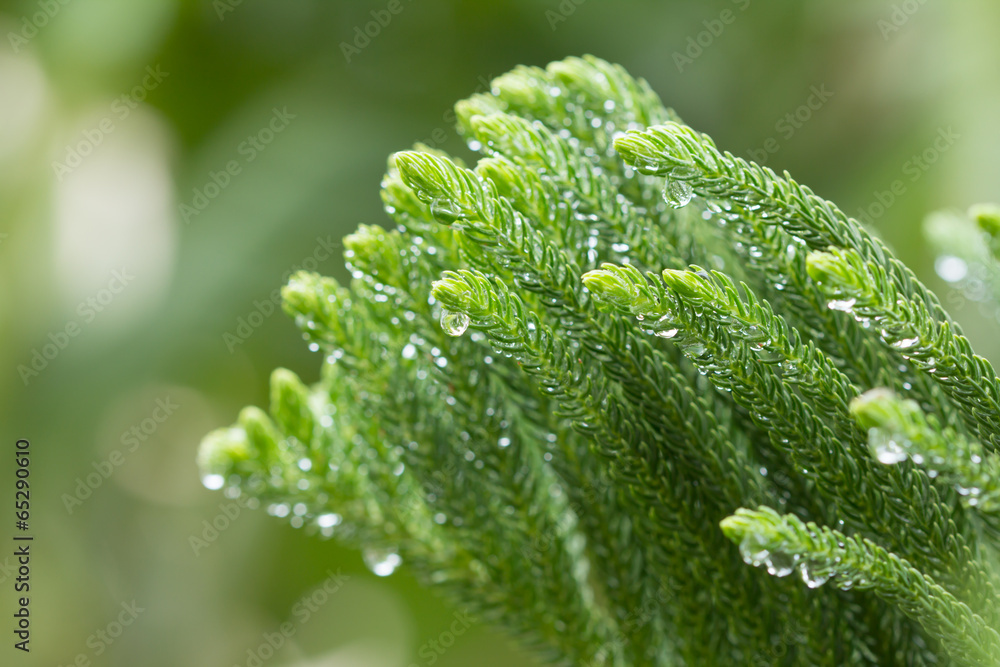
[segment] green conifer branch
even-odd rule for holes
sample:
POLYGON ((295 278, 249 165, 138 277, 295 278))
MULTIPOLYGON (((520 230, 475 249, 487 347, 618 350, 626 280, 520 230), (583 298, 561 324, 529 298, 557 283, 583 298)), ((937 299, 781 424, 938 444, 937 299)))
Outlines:
POLYGON ((930 578, 896 555, 863 538, 851 536, 811 523, 806 524, 793 515, 781 515, 769 508, 763 507, 755 511, 742 509, 722 522, 722 529, 731 540, 739 544, 746 559, 754 565, 767 564, 771 573, 782 576, 798 568, 806 584, 816 588, 831 579, 840 588, 871 592, 903 612, 937 637, 958 664, 971 666, 993 664, 1000 660, 1000 635, 983 620, 930 578))
MULTIPOLYGON (((572 209, 564 202, 547 210, 565 211, 563 225, 576 232, 563 241, 564 248, 578 249, 581 264, 595 266, 599 255, 618 262, 628 256, 647 268, 682 267, 687 262, 677 253, 690 248, 682 247, 684 236, 678 233, 687 226, 679 220, 671 220, 672 224, 656 224, 627 198, 619 193, 610 175, 603 170, 595 170, 592 161, 584 155, 578 146, 560 139, 543 125, 535 125, 521 117, 498 113, 487 116, 473 116, 469 121, 471 134, 487 148, 508 155, 528 173, 540 170, 549 175, 555 197, 570 192, 579 204, 572 209)), ((536 207, 531 212, 538 219, 544 219, 544 213, 536 207)))
MULTIPOLYGON (((438 400, 421 401, 420 381, 398 387, 398 398, 385 388, 380 397, 385 402, 377 412, 382 428, 394 427, 370 442, 409 442, 421 446, 398 455, 391 475, 383 469, 379 488, 392 481, 401 462, 414 472, 425 492, 434 496, 433 505, 406 498, 390 499, 389 517, 401 522, 422 516, 425 524, 432 515, 436 531, 452 533, 435 541, 441 560, 426 562, 426 554, 400 551, 404 561, 432 574, 434 583, 455 589, 458 598, 478 600, 478 606, 491 618, 524 619, 515 623, 521 633, 543 647, 560 645, 560 654, 585 659, 616 634, 614 622, 595 604, 580 551, 582 544, 575 528, 576 520, 566 503, 552 502, 551 488, 556 481, 542 461, 541 453, 527 446, 519 430, 504 426, 505 416, 497 410, 485 429, 476 426, 483 419, 457 415, 467 432, 461 442, 494 444, 504 438, 509 443, 504 449, 476 447, 476 458, 445 448, 441 439, 448 431, 429 423, 430 431, 413 430, 423 421, 420 415, 459 409, 481 414, 490 408, 475 408, 480 401, 489 401, 489 392, 478 392, 449 374, 447 393, 458 400, 449 408, 448 396, 437 396, 438 400), (450 558, 469 569, 476 578, 443 578, 439 575, 450 558), (522 596, 515 600, 499 594, 502 590, 521 590, 522 596), (439 515, 447 518, 446 527, 437 528, 439 515), (448 554, 447 544, 459 545, 456 553, 448 554), (554 617, 550 611, 555 605, 562 611, 554 617), (537 541, 537 535, 548 535, 544 542, 537 541), (497 524, 506 528, 496 534, 497 524), (484 524, 495 528, 485 532, 484 524), (444 470, 450 475, 434 474, 444 470)), ((356 376, 337 379, 371 389, 373 378, 359 376, 363 367, 370 374, 378 374, 375 364, 364 364, 365 346, 352 350, 350 336, 337 341, 343 354, 336 364, 352 368, 356 376)), ((434 347, 448 342, 438 328, 427 321, 427 333, 438 337, 421 345, 431 362, 422 365, 430 374, 440 369, 440 356, 432 356, 434 347)), ((329 341, 329 318, 314 318, 314 313, 299 313, 318 326, 306 329, 329 341)), ((449 358, 450 363, 461 364, 460 354, 449 358)), ((420 352, 412 354, 415 362, 425 357, 420 352)), ((414 538, 405 534, 398 537, 404 543, 414 538)))
MULTIPOLYGON (((622 511, 615 487, 610 483, 598 460, 590 455, 586 443, 579 443, 573 432, 562 431, 551 425, 539 425, 541 436, 556 438, 554 452, 564 452, 566 458, 554 457, 551 462, 563 480, 568 499, 588 540, 587 544, 592 564, 611 585, 606 593, 614 602, 613 613, 622 618, 635 609, 644 609, 649 605, 642 601, 643 590, 627 573, 645 571, 643 550, 633 533, 613 534, 622 511), (619 543, 630 557, 626 559, 608 549, 608 544, 619 543)), ((400 178, 395 157, 390 162, 391 168, 383 183, 383 196, 387 211, 400 226, 418 236, 424 249, 413 264, 416 273, 397 277, 396 285, 422 285, 428 277, 420 271, 430 268, 435 274, 459 262, 461 233, 442 225, 431 215, 430 206, 421 202, 400 178)), ((507 397, 520 406, 527 420, 539 411, 537 395, 524 386, 521 373, 505 374, 505 380, 512 385, 507 397)), ((395 251, 374 246, 370 255, 379 258, 395 255, 395 251)), ((636 645, 646 646, 653 640, 634 637, 627 650, 634 652, 636 645)), ((656 623, 647 621, 640 628, 651 637, 656 634, 656 623)), ((499 359, 488 358, 490 369, 496 371, 504 369, 499 359)), ((659 642, 657 650, 669 650, 669 644, 659 642)), ((531 542, 547 543, 547 538, 539 537, 531 542)), ((615 645, 608 649, 623 650, 615 645)), ((348 241, 348 253, 353 252, 348 241)))
POLYGON ((848 521, 853 529, 886 539, 894 549, 940 575, 980 607, 991 601, 995 583, 968 558, 967 543, 976 544, 967 527, 956 525, 947 498, 941 499, 923 472, 893 469, 887 476, 864 455, 863 435, 848 415, 848 401, 858 393, 823 353, 800 342, 796 333, 757 300, 746 285, 741 286, 746 300, 741 300, 733 284, 718 272, 664 270, 661 275, 644 276, 633 268, 607 265, 583 278, 595 296, 644 321, 654 322, 653 333, 669 334, 718 387, 726 389, 758 419, 769 425, 775 445, 787 451, 798 470, 828 498, 827 507, 837 508, 835 515, 818 516, 848 521), (910 521, 916 512, 922 525, 935 527, 919 538, 896 536, 899 522, 910 521))
POLYGON ((807 271, 829 298, 838 301, 839 307, 852 313, 857 321, 876 327, 884 345, 901 350, 904 358, 915 367, 937 382, 953 401, 970 430, 980 435, 994 452, 1000 445, 1000 380, 989 361, 974 354, 970 342, 947 321, 940 321, 931 316, 923 302, 905 296, 890 279, 888 270, 883 266, 864 261, 857 252, 833 248, 828 252, 812 252, 807 259, 807 271))
MULTIPOLYGON (((884 665, 997 664, 997 447, 1000 419, 992 412, 998 380, 924 286, 858 223, 792 180, 717 150, 709 139, 682 125, 645 83, 594 57, 516 69, 455 108, 459 130, 482 157, 475 166, 422 145, 390 157, 381 197, 395 230, 364 225, 343 240, 350 283, 299 272, 284 290, 285 308, 323 360, 320 381, 309 387, 283 368, 272 376, 270 412, 248 407, 233 426, 207 435, 198 458, 207 485, 263 503, 274 516, 364 549, 367 565, 384 575, 402 563, 424 581, 522 638, 543 658, 562 664, 611 665, 735 664, 884 665), (805 586, 746 566, 731 541, 768 545, 770 569, 808 563, 805 586), (881 464, 889 440, 899 465, 881 464), (860 393, 874 386, 888 387, 897 394, 860 393), (879 321, 866 327, 851 320, 859 314, 879 321)), ((995 219, 991 209, 976 209, 965 222, 985 264, 995 219)), ((956 249, 948 279, 968 260, 956 249)))
POLYGON ((1000 524, 1000 455, 986 452, 980 443, 941 425, 934 416, 925 414, 916 402, 882 389, 874 389, 860 396, 852 402, 851 410, 862 427, 868 430, 870 446, 874 454, 882 463, 895 464, 908 459, 927 470, 930 476, 941 479, 953 485, 959 493, 963 505, 973 508, 989 522, 995 532, 1000 524))
POLYGON ((771 170, 718 150, 710 138, 675 122, 642 130, 631 131, 615 140, 615 147, 627 162, 643 173, 661 175, 687 183, 701 196, 722 199, 735 206, 750 208, 761 218, 769 219, 805 242, 810 249, 823 250, 832 247, 854 250, 867 261, 888 266, 887 277, 902 291, 923 303, 933 317, 957 327, 940 305, 938 299, 917 280, 911 270, 900 262, 891 262, 892 253, 856 221, 848 217, 832 203, 817 196, 807 187, 796 183, 788 174, 781 178, 771 170))

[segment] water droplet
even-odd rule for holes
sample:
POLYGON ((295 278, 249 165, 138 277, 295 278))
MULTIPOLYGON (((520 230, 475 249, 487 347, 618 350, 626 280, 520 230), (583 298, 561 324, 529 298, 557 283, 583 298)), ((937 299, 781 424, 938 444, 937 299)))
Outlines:
POLYGON ((792 573, 798 557, 779 551, 773 551, 764 560, 768 573, 779 578, 787 576, 792 573))
POLYGON ((866 588, 869 582, 865 577, 859 576, 855 576, 851 578, 842 578, 838 583, 838 587, 842 590, 850 590, 855 587, 866 588))
POLYGON ((307 471, 311 470, 313 464, 311 459, 307 458, 303 458, 298 461, 298 467, 303 471, 307 471))
POLYGON ((470 318, 468 314, 443 310, 441 314, 441 325, 445 332, 452 336, 461 336, 467 329, 470 323, 470 318))
POLYGON ((810 567, 807 561, 799 564, 799 570, 803 580, 809 588, 818 588, 827 582, 833 573, 825 572, 820 572, 810 567))
POLYGON ((402 563, 401 557, 393 551, 389 550, 371 549, 364 549, 363 558, 366 566, 376 575, 382 577, 386 577, 392 574, 402 563))
POLYGON ((899 436, 879 428, 872 428, 869 432, 869 445, 879 462, 883 464, 890 465, 896 464, 906 460, 908 456, 906 452, 897 439, 902 440, 899 436))
POLYGON ((316 522, 320 528, 331 528, 341 524, 342 518, 339 514, 333 513, 326 513, 328 514, 323 514, 317 517, 316 522))
POLYGON ((511 443, 511 442, 510 438, 506 437, 501 437, 498 441, 498 446, 502 448, 504 448, 508 447, 511 443))
POLYGON ((891 346, 898 349, 906 349, 917 345, 920 341, 919 337, 901 339, 891 343, 891 346))
POLYGON ((755 567, 759 567, 766 559, 770 557, 770 552, 765 546, 764 541, 760 535, 753 533, 748 533, 740 542, 739 549, 744 562, 755 567))
POLYGON ((851 312, 856 302, 856 298, 848 298, 850 299, 836 300, 832 300, 827 303, 827 307, 832 310, 836 310, 846 312, 851 312))
POLYGON ((652 172, 659 168, 661 164, 659 160, 651 157, 641 156, 637 156, 634 163, 634 167, 638 170, 643 171, 652 172))
POLYGON ((659 337, 669 339, 674 337, 678 334, 679 330, 676 328, 671 329, 656 331, 655 335, 659 337))
POLYGON ((666 179, 662 196, 666 202, 675 208, 681 208, 687 205, 691 201, 693 194, 693 189, 687 181, 666 179))
POLYGON ((784 355, 781 351, 766 348, 762 345, 752 347, 759 360, 764 363, 774 364, 782 361, 785 359, 784 355))
POLYGON ((430 208, 431 214, 436 218, 443 221, 450 222, 455 220, 461 217, 463 212, 462 208, 456 200, 445 197, 439 197, 431 201, 430 208))
POLYGON ((308 349, 313 352, 318 352, 320 348, 319 344, 314 342, 308 345, 308 349))
POLYGON ((415 358, 416 354, 416 347, 412 343, 408 343, 402 350, 401 355, 404 359, 411 359, 415 358))
POLYGON ((693 343, 682 346, 682 348, 686 355, 690 357, 700 357, 706 353, 707 347, 701 343, 695 342, 693 343))
POLYGON ((965 261, 957 257, 949 255, 942 255, 935 260, 935 270, 942 279, 948 282, 958 282, 965 278, 968 273, 968 266, 965 261))
POLYGON ((214 490, 218 490, 222 488, 225 483, 225 479, 222 475, 216 474, 207 474, 202 477, 202 483, 207 489, 214 490))

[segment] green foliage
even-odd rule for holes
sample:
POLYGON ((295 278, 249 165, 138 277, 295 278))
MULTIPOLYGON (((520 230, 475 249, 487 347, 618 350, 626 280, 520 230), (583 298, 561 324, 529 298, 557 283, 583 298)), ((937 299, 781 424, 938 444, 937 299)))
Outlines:
MULTIPOLYGON (((926 287, 873 234, 792 179, 725 153, 664 108, 646 83, 589 56, 511 72, 495 80, 491 91, 457 103, 459 130, 483 157, 473 166, 422 146, 392 156, 381 194, 395 230, 364 226, 344 240, 351 285, 300 272, 283 291, 286 309, 324 359, 321 380, 309 388, 283 368, 272 376, 271 415, 247 407, 235 426, 206 436, 199 461, 212 485, 265 502, 270 513, 360 547, 375 574, 386 575, 402 562, 423 580, 518 635, 553 662, 592 665, 983 665, 1000 660, 997 547, 1000 482, 1000 381, 926 287)), ((973 212, 984 249, 999 227, 993 208, 973 212)))

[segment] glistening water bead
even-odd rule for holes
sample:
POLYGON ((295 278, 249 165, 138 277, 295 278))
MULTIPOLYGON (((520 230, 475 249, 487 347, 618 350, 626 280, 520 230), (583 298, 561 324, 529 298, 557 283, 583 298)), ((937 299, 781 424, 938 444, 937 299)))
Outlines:
POLYGON ((439 197, 432 200, 430 207, 430 212, 436 218, 446 221, 452 221, 459 218, 462 213, 462 208, 456 200, 446 197, 439 197))
POLYGON ((776 550, 769 549, 766 542, 759 534, 749 533, 744 537, 739 546, 740 552, 744 562, 755 567, 765 566, 770 574, 777 577, 785 577, 793 572, 798 557, 776 550))
POLYGON ((809 588, 818 588, 828 581, 831 577, 832 573, 822 571, 807 562, 803 562, 799 564, 800 574, 803 580, 809 588))
POLYGON ((363 559, 367 567, 376 575, 380 577, 385 577, 391 575, 402 563, 402 558, 395 552, 390 550, 376 549, 369 548, 363 551, 363 559))
POLYGON ((827 304, 828 309, 851 313, 852 311, 856 302, 856 298, 849 298, 847 299, 838 299, 830 300, 827 304))
POLYGON ((442 310, 440 321, 442 327, 446 333, 452 336, 460 336, 465 333, 470 323, 470 317, 464 313, 442 310))
POLYGON ((691 200, 693 196, 693 190, 691 185, 686 181, 680 180, 676 180, 668 178, 665 182, 663 192, 663 197, 666 202, 675 208, 681 208, 687 205, 691 200))
POLYGON ((908 453, 903 445, 908 443, 905 436, 876 427, 869 430, 869 447, 879 462, 886 465, 891 465, 903 462, 908 458, 908 453))

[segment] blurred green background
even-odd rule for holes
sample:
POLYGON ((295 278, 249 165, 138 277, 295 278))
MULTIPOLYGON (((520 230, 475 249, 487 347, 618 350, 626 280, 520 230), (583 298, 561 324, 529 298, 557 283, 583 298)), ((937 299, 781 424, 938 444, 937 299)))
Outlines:
MULTIPOLYGON (((27 437, 32 443, 33 635, 30 657, 13 650, 9 627, 14 599, 9 546, 0 550, 4 664, 93 665, 210 667, 257 664, 302 666, 525 665, 530 660, 499 634, 477 623, 450 643, 455 610, 415 582, 404 565, 385 579, 367 571, 360 555, 253 510, 230 507, 228 499, 201 486, 194 460, 200 436, 232 421, 244 404, 265 405, 269 372, 282 365, 313 381, 320 366, 289 320, 266 302, 291 271, 302 266, 344 278, 338 240, 361 223, 385 222, 377 191, 387 155, 418 140, 461 153, 466 150, 452 128, 451 104, 512 67, 593 52, 643 77, 693 126, 712 135, 723 149, 787 170, 853 215, 866 209, 877 231, 950 303, 919 230, 925 212, 1000 199, 1000 5, 994 0, 639 2, 622 0, 323 2, 316 0, 39 0, 0 3, 0 421, 3 435, 2 498, 12 499, 14 439, 27 437), (348 579, 303 622, 299 602, 338 569, 348 579), (273 655, 259 648, 287 621, 296 631, 273 655), (144 610, 116 637, 103 638, 133 601, 144 610), (951 130, 927 165, 911 162, 951 130), (896 179, 905 190, 880 211, 896 179)), ((980 353, 997 359, 996 318, 969 305, 957 312, 980 353)), ((4 519, 3 541, 10 546, 13 520, 4 519)))

